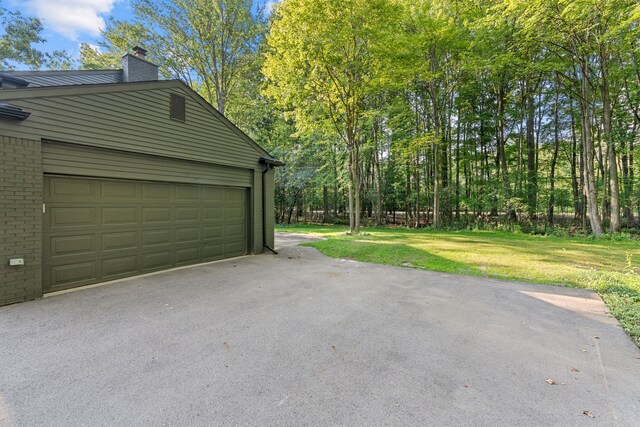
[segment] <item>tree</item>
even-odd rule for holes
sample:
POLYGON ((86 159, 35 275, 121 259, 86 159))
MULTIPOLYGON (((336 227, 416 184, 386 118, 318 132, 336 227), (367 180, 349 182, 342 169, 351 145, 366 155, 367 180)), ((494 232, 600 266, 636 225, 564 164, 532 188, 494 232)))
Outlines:
POLYGON ((120 66, 121 55, 119 51, 111 50, 103 53, 98 48, 86 43, 81 43, 79 48, 80 66, 81 69, 93 70, 108 69, 114 69, 120 66))
POLYGON ((49 53, 40 51, 35 45, 46 42, 46 38, 42 37, 43 26, 39 18, 25 17, 18 11, 10 11, 2 7, 0 2, 0 69, 12 69, 16 65, 25 65, 33 69, 44 67, 69 68, 71 61, 67 53, 63 51, 56 51, 49 53))
POLYGON ((268 94, 273 97, 282 108, 291 110, 295 116, 299 127, 303 129, 313 129, 318 121, 330 120, 336 133, 345 144, 348 154, 350 232, 355 233, 359 232, 361 207, 360 190, 361 182, 360 165, 367 100, 379 90, 386 56, 391 45, 392 26, 399 21, 392 15, 396 10, 390 2, 382 0, 320 0, 312 2, 301 0, 286 0, 276 7, 267 40, 268 49, 263 70, 268 80, 268 94))
MULTIPOLYGON (((228 104, 241 102, 236 96, 246 74, 255 68, 256 55, 264 30, 261 8, 254 14, 252 0, 166 0, 162 1, 142 0, 133 0, 131 4, 135 17, 133 22, 111 20, 104 34, 104 44, 110 53, 126 53, 133 40, 150 51, 150 56, 160 67, 161 72, 166 76, 178 77, 189 84, 222 113, 226 112, 228 104)), ((87 51, 85 66, 90 67, 94 56, 87 51)), ((99 57, 99 64, 104 59, 99 57)))

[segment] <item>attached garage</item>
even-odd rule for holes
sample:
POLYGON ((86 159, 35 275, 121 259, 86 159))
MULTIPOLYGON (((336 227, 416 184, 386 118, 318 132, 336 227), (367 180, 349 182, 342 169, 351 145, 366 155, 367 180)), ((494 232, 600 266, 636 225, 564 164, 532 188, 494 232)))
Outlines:
POLYGON ((0 250, 0 305, 36 298, 46 293, 189 265, 262 252, 273 245, 273 167, 281 164, 181 81, 140 81, 135 75, 150 76, 157 72, 155 66, 134 55, 125 55, 125 69, 134 61, 137 66, 128 70, 37 72, 14 72, 0 75, 0 236, 4 243, 0 250))

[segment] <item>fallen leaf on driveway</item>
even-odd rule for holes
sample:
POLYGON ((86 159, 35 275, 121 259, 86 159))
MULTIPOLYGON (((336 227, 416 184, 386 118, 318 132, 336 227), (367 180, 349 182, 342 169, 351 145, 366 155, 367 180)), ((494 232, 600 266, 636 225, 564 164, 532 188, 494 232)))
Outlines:
POLYGON ((591 418, 595 418, 595 417, 591 411, 585 410, 584 409, 583 414, 591 418))
POLYGON ((555 380, 551 379, 546 379, 546 382, 550 385, 557 385, 557 382, 555 380))
POLYGON ((571 368, 571 371, 574 372, 581 372, 579 370, 575 368, 571 368))

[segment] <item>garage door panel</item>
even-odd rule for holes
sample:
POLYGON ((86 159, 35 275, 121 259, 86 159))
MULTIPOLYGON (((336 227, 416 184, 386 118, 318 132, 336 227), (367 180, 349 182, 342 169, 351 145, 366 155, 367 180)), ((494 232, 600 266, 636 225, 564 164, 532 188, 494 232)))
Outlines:
POLYGON ((143 254, 142 259, 142 267, 143 271, 155 270, 160 269, 167 269, 172 267, 172 261, 171 250, 160 252, 143 254))
POLYGON ((50 227, 54 228, 57 227, 67 227, 71 226, 74 227, 86 225, 87 226, 94 226, 97 217, 96 212, 96 208, 88 207, 56 207, 50 206, 49 209, 50 227))
POLYGON ((176 249, 176 265, 186 265, 199 262, 201 258, 200 249, 199 247, 187 247, 189 248, 176 249))
POLYGON ((171 222, 171 207, 147 207, 142 209, 142 216, 143 224, 158 223, 167 223, 171 222))
POLYGON ((247 246, 246 189, 217 187, 211 186, 100 179, 45 176, 45 202, 47 207, 44 219, 44 288, 46 292, 190 264, 245 254, 247 246))
POLYGON ((235 221, 233 220, 237 221, 240 219, 244 218, 244 207, 242 206, 226 206, 224 209, 224 218, 228 220, 235 221))
POLYGON ((71 178, 69 179, 60 179, 53 182, 48 187, 50 197, 63 197, 67 200, 77 200, 98 199, 97 194, 97 183, 84 181, 79 181, 71 178))
POLYGON ((243 243, 241 242, 237 242, 233 243, 226 243, 224 246, 224 253, 227 254, 231 254, 231 256, 237 256, 245 254, 245 247, 243 243))
POLYGON ((113 258, 104 259, 102 263, 102 270, 103 278, 108 279, 113 279, 116 277, 133 275, 137 273, 139 264, 137 255, 133 254, 128 256, 121 256, 113 258))
POLYGON ((139 222, 137 208, 133 207, 103 207, 101 210, 101 221, 103 225, 135 225, 139 222))
POLYGON ((178 201, 198 201, 200 198, 200 188, 195 186, 179 185, 175 185, 175 199, 178 201))
POLYGON ((203 255, 206 260, 213 260, 222 258, 224 254, 224 246, 223 242, 218 244, 207 244, 203 246, 203 255))
POLYGON ((200 222, 200 211, 198 207, 176 207, 176 222, 200 222))
POLYGON ((102 181, 101 186, 102 193, 101 195, 103 200, 108 202, 111 201, 125 201, 136 200, 138 197, 137 190, 137 186, 133 183, 125 181, 102 181))
POLYGON ((244 193, 236 191, 227 191, 226 193, 225 191, 225 196, 224 200, 227 202, 234 203, 243 204, 245 201, 245 197, 244 193))
POLYGON ((76 263, 57 266, 51 266, 51 281, 60 285, 65 285, 75 283, 82 284, 89 283, 96 280, 97 276, 96 265, 96 261, 88 261, 86 262, 76 263))
POLYGON ((225 189, 223 188, 207 187, 203 187, 203 200, 207 202, 220 202, 224 201, 225 195, 225 189))
POLYGON ((142 183, 142 200, 156 200, 170 201, 171 197, 171 188, 169 184, 157 183, 142 183))
POLYGON ((222 206, 215 207, 207 207, 203 208, 203 215, 202 217, 203 221, 214 222, 224 222, 224 210, 222 206))
POLYGON ((157 230, 146 230, 142 232, 142 246, 147 247, 161 245, 171 245, 173 242, 172 229, 159 229, 157 230))
POLYGON ((214 226, 207 226, 203 227, 203 239, 222 239, 224 236, 224 225, 216 225, 214 226))
POLYGON ((101 238, 101 249, 105 251, 114 250, 135 249, 139 246, 138 240, 138 231, 127 231, 123 232, 102 233, 101 238))
POLYGON ((230 224, 224 226, 224 237, 228 239, 238 238, 244 234, 244 229, 246 227, 242 224, 230 224))
POLYGON ((69 255, 76 255, 89 253, 92 254, 96 252, 96 238, 95 234, 90 234, 84 235, 61 236, 50 238, 50 252, 53 257, 69 255))
POLYGON ((201 232, 200 227, 190 227, 188 228, 180 228, 176 229, 175 234, 175 241, 179 243, 186 242, 196 242, 201 240, 201 232))

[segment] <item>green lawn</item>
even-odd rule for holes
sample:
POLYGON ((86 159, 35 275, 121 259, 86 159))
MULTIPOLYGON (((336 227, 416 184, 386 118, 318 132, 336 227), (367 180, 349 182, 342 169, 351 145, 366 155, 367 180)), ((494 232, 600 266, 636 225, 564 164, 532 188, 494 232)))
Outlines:
POLYGON ((362 235, 345 235, 346 227, 310 225, 280 226, 276 230, 322 235, 326 240, 307 244, 332 257, 353 259, 360 261, 398 266, 409 264, 415 268, 453 273, 592 289, 600 294, 618 320, 636 343, 640 346, 640 275, 640 241, 627 239, 620 240, 537 236, 496 231, 453 231, 409 230, 402 228, 379 228, 364 229, 362 235))

